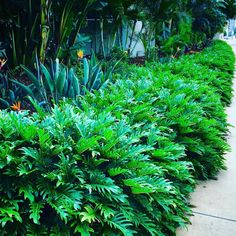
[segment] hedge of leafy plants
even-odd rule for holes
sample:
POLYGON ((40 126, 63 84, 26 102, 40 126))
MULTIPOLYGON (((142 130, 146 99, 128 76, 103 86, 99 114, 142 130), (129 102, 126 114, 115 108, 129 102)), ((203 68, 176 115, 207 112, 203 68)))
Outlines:
POLYGON ((175 60, 168 64, 163 64, 160 68, 161 71, 171 71, 172 74, 180 75, 200 82, 204 81, 214 88, 221 97, 221 99, 224 105, 229 105, 232 97, 232 76, 234 72, 234 64, 235 58, 231 48, 227 44, 222 41, 215 41, 213 45, 210 48, 206 48, 203 52, 183 57, 177 60, 175 60))
POLYGON ((65 101, 53 108, 50 115, 42 112, 30 114, 27 110, 16 113, 0 111, 0 234, 5 235, 110 235, 156 235, 160 236, 175 235, 176 228, 185 226, 188 222, 188 216, 191 212, 188 202, 188 196, 194 189, 196 177, 205 179, 213 177, 224 167, 224 154, 228 148, 225 138, 228 130, 222 94, 230 94, 234 60, 232 50, 224 42, 216 42, 213 46, 201 53, 180 58, 181 65, 187 65, 181 70, 177 60, 167 66, 152 63, 144 67, 130 66, 127 75, 121 74, 115 84, 103 90, 85 96, 74 101, 65 101), (229 56, 221 56, 219 64, 219 58, 213 58, 214 53, 221 55, 227 50, 229 56), (216 73, 225 73, 225 76, 214 78, 220 82, 210 80, 216 73), (201 74, 201 65, 204 70, 208 66, 208 78, 201 74), (194 63, 194 67, 185 71, 189 62, 194 63), (224 91, 220 89, 220 83, 224 84, 224 91), (204 63, 208 56, 213 59, 204 63))

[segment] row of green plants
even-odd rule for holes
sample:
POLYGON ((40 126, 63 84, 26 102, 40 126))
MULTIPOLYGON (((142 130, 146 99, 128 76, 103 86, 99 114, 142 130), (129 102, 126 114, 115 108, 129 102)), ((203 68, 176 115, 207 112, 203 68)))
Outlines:
MULTIPOLYGON (((188 201, 189 194, 194 190, 196 178, 205 179, 216 177, 218 171, 224 168, 224 154, 228 149, 226 137, 228 131, 224 107, 229 103, 232 96, 231 82, 233 75, 234 55, 231 48, 225 42, 217 41, 201 53, 183 57, 168 64, 151 63, 143 67, 124 65, 122 71, 114 76, 114 83, 72 99, 61 99, 51 104, 50 113, 37 104, 33 95, 30 99, 34 104, 37 112, 24 111, 14 112, 0 111, 0 232, 4 235, 85 235, 156 235, 160 236, 175 235, 176 228, 186 226, 191 211, 188 201)), ((46 91, 51 92, 50 85, 46 91)))
MULTIPOLYGON (((171 63, 167 63, 163 64, 157 68, 163 71, 169 71, 173 74, 180 75, 195 81, 196 80, 200 82, 202 81, 207 82, 210 86, 214 88, 221 97, 222 103, 225 105, 229 105, 232 97, 232 78, 234 71, 234 63, 235 57, 231 49, 227 44, 220 41, 216 41, 211 47, 206 49, 200 53, 196 53, 192 55, 187 55, 176 60, 172 60, 171 63), (220 58, 224 58, 224 60, 218 59, 220 58), (214 51, 214 53, 211 52, 214 51)), ((155 66, 155 63, 149 65, 151 66, 155 66)))

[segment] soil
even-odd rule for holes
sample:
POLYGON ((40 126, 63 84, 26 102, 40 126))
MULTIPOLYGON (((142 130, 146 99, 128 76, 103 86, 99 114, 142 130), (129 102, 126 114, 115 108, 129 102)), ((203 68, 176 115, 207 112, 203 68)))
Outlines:
POLYGON ((134 58, 130 58, 130 62, 129 60, 130 64, 134 64, 140 66, 145 64, 146 58, 144 57, 136 57, 134 58))

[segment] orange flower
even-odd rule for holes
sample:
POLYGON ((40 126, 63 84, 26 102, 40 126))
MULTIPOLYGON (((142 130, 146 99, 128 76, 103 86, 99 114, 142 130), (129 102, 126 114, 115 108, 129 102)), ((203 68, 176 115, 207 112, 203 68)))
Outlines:
POLYGON ((3 66, 4 66, 7 61, 5 58, 0 58, 0 70, 1 70, 3 66))
POLYGON ((80 60, 81 59, 84 57, 84 54, 82 50, 78 50, 80 51, 77 51, 77 56, 80 60))
POLYGON ((19 101, 17 102, 11 106, 10 107, 15 111, 20 111, 21 109, 21 102, 19 101))

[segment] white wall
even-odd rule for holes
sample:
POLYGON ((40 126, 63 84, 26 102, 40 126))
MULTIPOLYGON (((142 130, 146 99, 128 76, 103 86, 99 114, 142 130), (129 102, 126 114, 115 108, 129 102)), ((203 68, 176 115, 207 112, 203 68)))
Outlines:
MULTIPOLYGON (((139 37, 139 33, 140 34, 142 30, 143 32, 142 26, 142 22, 140 21, 138 21, 135 26, 135 31, 133 39, 131 46, 132 54, 131 52, 131 57, 133 57, 144 56, 145 54, 145 50, 142 42, 139 37)), ((130 28, 129 32, 130 30, 129 36, 131 36, 131 31, 132 31, 130 28)), ((127 48, 130 42, 130 40, 128 40, 128 43, 127 48)))
MULTIPOLYGON (((101 49, 101 38, 99 26, 99 21, 95 21, 91 18, 88 22, 88 27, 85 31, 84 33, 87 34, 91 35, 91 43, 87 44, 86 47, 86 53, 90 55, 92 48, 94 51, 96 47, 96 49, 97 54, 101 49)), ((133 38, 131 45, 131 57, 137 57, 144 56, 145 54, 145 50, 142 42, 139 37, 141 32, 144 32, 144 29, 142 29, 142 22, 138 21, 135 26, 135 30, 133 38)), ((121 46, 122 44, 123 50, 128 50, 128 48, 130 44, 130 40, 132 32, 132 27, 127 25, 123 27, 122 32, 122 37, 119 38, 116 44, 121 46), (120 38, 122 38, 122 42, 118 42, 120 38)), ((111 48, 112 39, 111 38, 109 34, 109 27, 105 33, 104 31, 104 35, 105 49, 111 48)), ((108 50, 105 54, 109 54, 108 50)), ((111 22, 111 26, 112 28, 112 24, 111 22)))

